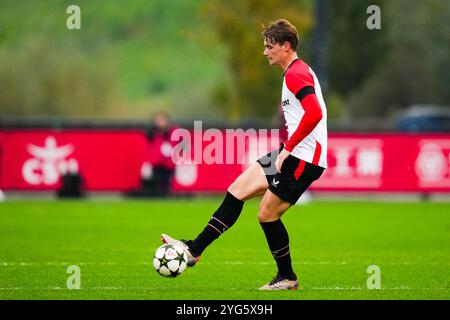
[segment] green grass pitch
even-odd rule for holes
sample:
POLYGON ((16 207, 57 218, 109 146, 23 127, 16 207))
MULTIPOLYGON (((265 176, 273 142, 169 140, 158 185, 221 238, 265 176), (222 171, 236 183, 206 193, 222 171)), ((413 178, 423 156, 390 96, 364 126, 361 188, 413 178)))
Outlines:
POLYGON ((280 299, 287 300, 316 299, 450 299, 450 203, 414 203, 316 202, 291 208, 283 219, 289 232, 293 265, 303 290, 284 292, 261 292, 256 289, 269 281, 277 270, 257 219, 258 202, 253 200, 246 203, 240 218, 235 225, 205 251, 198 265, 176 278, 164 278, 156 273, 152 265, 153 252, 160 244, 159 235, 164 232, 174 237, 191 238, 200 232, 220 202, 220 198, 156 201, 63 201, 5 202, 0 204, 0 299, 144 299, 193 300, 197 299, 228 300, 280 299), (81 271, 81 290, 68 290, 66 284, 69 275, 66 269, 71 265, 78 265, 81 271), (366 269, 371 265, 379 266, 381 273, 381 289, 367 289, 367 279, 371 276, 366 269))

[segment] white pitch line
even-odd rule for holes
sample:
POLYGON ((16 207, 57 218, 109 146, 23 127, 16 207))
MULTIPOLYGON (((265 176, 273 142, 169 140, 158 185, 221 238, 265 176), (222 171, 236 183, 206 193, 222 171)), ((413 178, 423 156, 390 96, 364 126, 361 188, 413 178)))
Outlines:
MULTIPOLYGON (((132 290, 159 291, 151 288, 143 287, 97 287, 74 289, 69 289, 62 287, 55 286, 57 287, 39 288, 11 287, 0 287, 0 291, 25 291, 30 290, 39 291, 50 290, 59 291, 64 290, 78 292, 76 291, 97 290, 112 290, 116 291, 121 290, 132 290)), ((316 287, 304 288, 300 291, 318 291, 323 290, 334 291, 357 290, 365 290, 373 292, 391 291, 424 290, 436 291, 441 290, 450 290, 447 288, 422 288, 400 287, 390 287, 378 289, 368 289, 364 287, 343 287, 335 286, 333 287, 316 287)), ((244 290, 246 289, 240 288, 227 288, 226 291, 231 291, 244 290)))
MULTIPOLYGON (((72 265, 83 266, 87 265, 94 266, 133 266, 152 265, 152 262, 148 262, 146 261, 142 262, 126 263, 94 261, 88 262, 78 262, 75 261, 71 262, 0 262, 0 267, 12 267, 21 266, 25 267, 30 266, 68 266, 72 265)), ((358 262, 338 261, 293 261, 292 264, 297 265, 367 265, 372 263, 356 261, 358 262)), ((228 261, 214 262, 206 261, 201 264, 208 265, 272 265, 274 261, 228 261)), ((450 265, 450 262, 446 263, 434 262, 377 262, 381 265, 423 265, 446 266, 450 265)))
MULTIPOLYGON (((106 266, 110 266, 119 265, 119 263, 115 262, 78 262, 74 261, 76 262, 0 262, 0 267, 3 266, 5 267, 10 266, 66 266, 75 265, 82 266, 89 265, 106 266)), ((144 262, 142 263, 135 263, 131 264, 132 265, 140 265, 147 264, 144 262)), ((130 265, 130 264, 122 264, 125 265, 130 265)))

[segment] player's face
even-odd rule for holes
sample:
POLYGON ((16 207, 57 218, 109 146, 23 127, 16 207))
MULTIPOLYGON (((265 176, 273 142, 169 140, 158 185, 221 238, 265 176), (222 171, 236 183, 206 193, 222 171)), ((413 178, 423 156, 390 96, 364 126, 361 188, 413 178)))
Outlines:
POLYGON ((286 50, 285 50, 284 46, 281 45, 277 43, 273 43, 269 42, 266 40, 264 40, 264 50, 263 55, 267 58, 270 65, 281 65, 281 64, 285 58, 286 54, 286 50))

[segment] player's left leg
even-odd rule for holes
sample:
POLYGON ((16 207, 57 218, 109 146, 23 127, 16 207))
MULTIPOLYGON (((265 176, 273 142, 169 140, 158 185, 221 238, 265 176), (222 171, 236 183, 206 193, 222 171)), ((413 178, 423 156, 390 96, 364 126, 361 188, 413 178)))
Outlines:
POLYGON ((269 247, 278 267, 278 272, 274 279, 266 285, 260 288, 262 290, 282 290, 297 289, 298 285, 297 278, 292 268, 289 244, 289 238, 288 233, 280 218, 291 206, 295 204, 300 197, 307 189, 313 181, 317 180, 322 174, 324 169, 320 167, 306 162, 290 155, 284 162, 280 173, 275 174, 261 202, 258 218, 267 240, 269 247))

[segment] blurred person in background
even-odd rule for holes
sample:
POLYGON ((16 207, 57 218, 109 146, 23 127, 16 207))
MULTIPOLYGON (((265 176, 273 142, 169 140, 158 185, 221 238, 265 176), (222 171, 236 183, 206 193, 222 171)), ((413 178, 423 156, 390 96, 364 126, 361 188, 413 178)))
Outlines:
POLYGON ((84 187, 84 182, 82 177, 79 171, 78 163, 72 160, 68 162, 67 167, 63 168, 64 172, 61 176, 61 187, 57 191, 57 196, 60 198, 81 198, 85 196, 84 187))
POLYGON ((146 152, 146 159, 141 168, 141 186, 140 195, 154 197, 167 197, 171 195, 171 186, 172 180, 175 170, 175 165, 171 159, 171 155, 173 146, 170 138, 172 133, 177 127, 171 123, 171 118, 169 114, 163 111, 158 111, 152 118, 151 124, 146 132, 146 136, 148 143, 148 148, 146 152))

